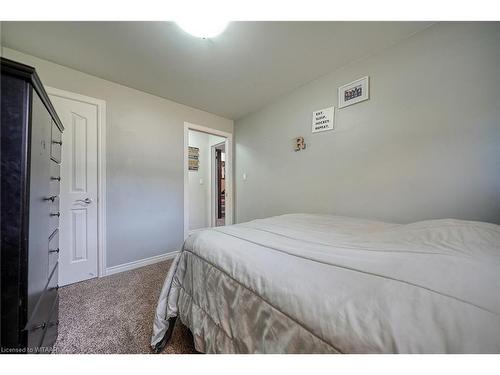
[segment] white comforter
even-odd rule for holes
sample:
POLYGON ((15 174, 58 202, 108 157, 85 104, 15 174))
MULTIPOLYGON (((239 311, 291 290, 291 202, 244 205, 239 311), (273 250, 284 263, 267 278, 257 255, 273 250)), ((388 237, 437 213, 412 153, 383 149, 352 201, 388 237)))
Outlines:
POLYGON ((159 301, 153 329, 152 347, 161 340, 168 327, 168 318, 178 316, 192 330, 197 349, 206 352, 328 352, 353 353, 500 353, 500 226, 486 223, 452 220, 434 220, 402 225, 335 216, 292 214, 202 231, 190 235, 168 273, 159 301))

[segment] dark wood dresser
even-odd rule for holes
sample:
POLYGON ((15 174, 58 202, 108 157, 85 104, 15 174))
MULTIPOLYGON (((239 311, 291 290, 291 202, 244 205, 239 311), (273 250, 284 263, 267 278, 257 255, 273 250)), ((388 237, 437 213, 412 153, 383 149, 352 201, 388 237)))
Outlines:
POLYGON ((59 191, 62 138, 63 127, 34 68, 2 58, 0 62, 1 68, 1 150, 1 259, 1 353, 50 353, 57 337, 59 300, 58 292, 59 220, 59 191))

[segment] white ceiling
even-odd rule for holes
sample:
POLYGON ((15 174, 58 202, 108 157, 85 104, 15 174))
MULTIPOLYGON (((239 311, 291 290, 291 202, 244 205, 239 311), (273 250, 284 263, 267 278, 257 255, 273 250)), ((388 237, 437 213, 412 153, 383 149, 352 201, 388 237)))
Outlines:
POLYGON ((2 41, 4 46, 14 49, 115 82, 232 119, 236 119, 255 111, 287 92, 353 61, 404 39, 428 26, 429 22, 231 22, 223 34, 211 40, 198 39, 187 34, 171 22, 2 22, 2 41))

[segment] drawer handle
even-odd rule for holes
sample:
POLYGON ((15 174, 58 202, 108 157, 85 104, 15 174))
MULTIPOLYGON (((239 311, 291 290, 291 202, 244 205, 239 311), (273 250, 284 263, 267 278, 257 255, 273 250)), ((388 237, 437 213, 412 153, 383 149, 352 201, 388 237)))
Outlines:
POLYGON ((54 202, 57 197, 58 196, 52 196, 44 198, 45 201, 50 201, 54 202))
POLYGON ((61 181, 61 177, 52 177, 49 179, 56 181, 61 181))
POLYGON ((47 325, 46 321, 45 323, 44 321, 43 323, 33 326, 29 328, 29 331, 34 331, 40 329, 44 329, 47 325))
POLYGON ((55 216, 60 217, 60 212, 56 212, 58 213, 50 213, 50 216, 53 217, 55 216))
POLYGON ((52 140, 53 145, 54 144, 58 144, 62 146, 62 141, 58 141, 52 140))
POLYGON ((49 250, 49 253, 59 253, 60 249, 58 247, 57 249, 49 250))

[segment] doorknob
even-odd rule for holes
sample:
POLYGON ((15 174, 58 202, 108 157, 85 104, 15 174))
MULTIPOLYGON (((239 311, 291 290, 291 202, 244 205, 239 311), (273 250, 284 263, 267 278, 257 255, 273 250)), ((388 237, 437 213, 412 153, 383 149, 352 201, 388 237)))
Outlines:
POLYGON ((88 198, 82 199, 84 200, 80 199, 76 200, 78 202, 82 202, 86 204, 88 204, 92 203, 92 200, 91 199, 87 197, 88 198))

